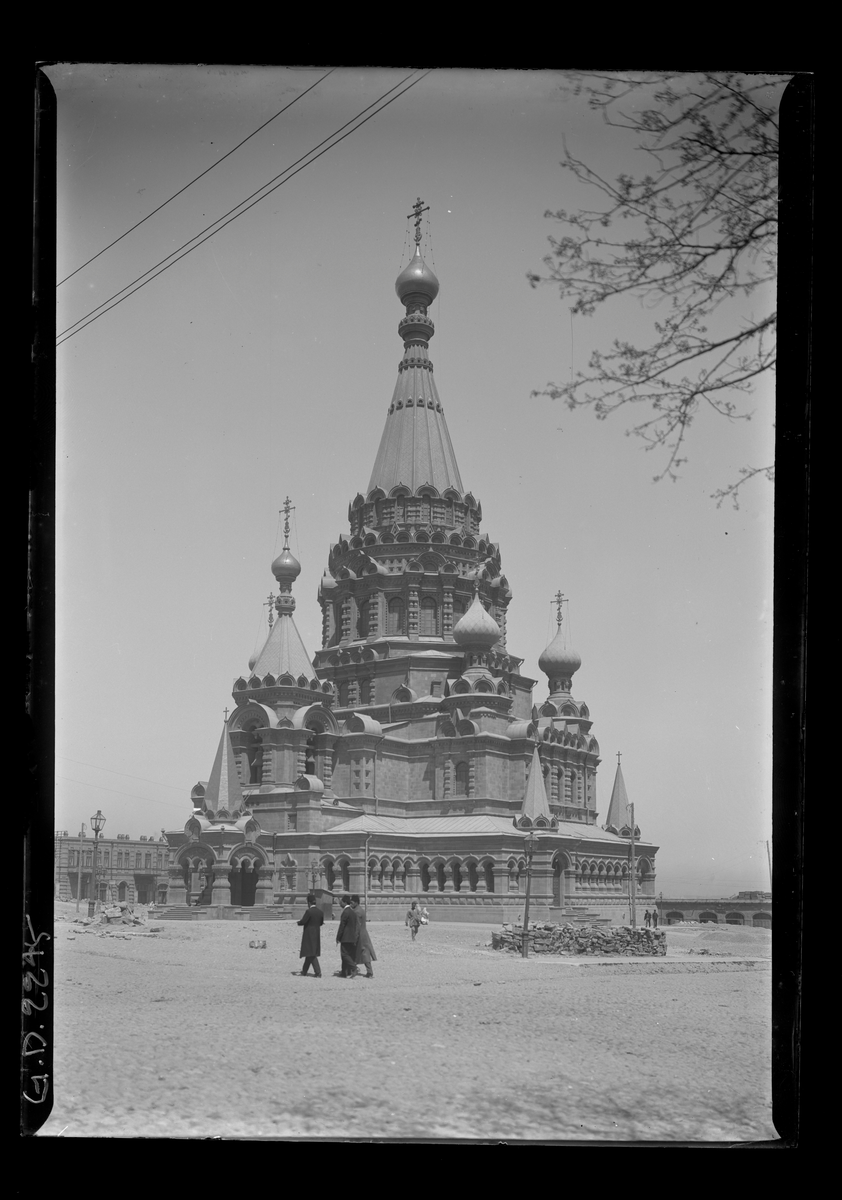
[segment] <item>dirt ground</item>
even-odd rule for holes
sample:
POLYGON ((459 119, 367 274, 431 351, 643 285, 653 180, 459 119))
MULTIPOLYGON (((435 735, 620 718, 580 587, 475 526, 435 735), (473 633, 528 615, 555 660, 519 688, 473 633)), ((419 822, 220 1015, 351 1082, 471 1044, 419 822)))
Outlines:
POLYGON ((378 957, 373 981, 334 978, 339 962, 334 923, 323 927, 322 981, 297 976, 300 931, 293 922, 158 922, 152 914, 146 927, 76 925, 74 905, 56 905, 54 1110, 39 1136, 209 1138, 419 1138, 741 1142, 777 1139, 771 1116, 770 934, 767 930, 703 926, 668 927, 666 959, 520 957, 490 950, 492 926, 441 924, 422 928, 415 944, 402 924, 373 923, 369 926, 378 957), (266 940, 266 950, 248 948, 252 939, 266 940))

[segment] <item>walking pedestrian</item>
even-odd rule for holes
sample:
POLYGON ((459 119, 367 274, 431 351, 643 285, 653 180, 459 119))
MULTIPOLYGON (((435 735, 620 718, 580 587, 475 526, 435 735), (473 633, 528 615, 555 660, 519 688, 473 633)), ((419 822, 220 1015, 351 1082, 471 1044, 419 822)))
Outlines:
POLYGON ((644 915, 644 919, 645 927, 649 928, 651 924, 651 915, 649 910, 647 909, 644 915))
POLYGON ((658 928, 659 918, 659 914, 657 908, 653 908, 652 913, 652 924, 654 928, 658 928))
POLYGON ((370 936, 367 931, 367 924, 366 911, 361 905, 359 896, 355 894, 351 896, 351 903, 355 910, 358 922, 358 937, 355 949, 355 961, 358 967, 365 964, 366 970, 365 978, 372 979, 374 975, 372 963, 377 957, 370 936))
POLYGON ((340 898, 341 914, 335 942, 340 946, 341 962, 341 970, 335 974, 344 978, 353 978, 357 972, 355 961, 355 953, 359 924, 356 913, 350 902, 350 896, 346 894, 340 898))
POLYGON ((301 977, 308 975, 310 966, 313 966, 315 978, 321 978, 322 974, 319 962, 320 952, 320 930, 324 920, 324 914, 316 905, 316 897, 312 893, 307 896, 307 909, 297 924, 303 927, 299 957, 304 959, 304 963, 300 973, 301 977))
POLYGON ((417 902, 412 902, 411 906, 406 915, 405 924, 411 929, 411 940, 415 942, 418 930, 422 922, 422 918, 420 910, 418 909, 417 902))

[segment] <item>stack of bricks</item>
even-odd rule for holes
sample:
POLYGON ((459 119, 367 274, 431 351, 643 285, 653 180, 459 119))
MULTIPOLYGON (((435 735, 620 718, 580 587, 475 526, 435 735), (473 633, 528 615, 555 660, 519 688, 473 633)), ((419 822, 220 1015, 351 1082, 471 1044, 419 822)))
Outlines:
MULTIPOLYGON (((666 956, 665 930, 616 926, 585 928, 579 926, 530 923, 528 935, 528 953, 545 954, 644 956, 666 956)), ((502 933, 492 933, 492 947, 495 949, 522 952, 522 926, 503 925, 502 933)))

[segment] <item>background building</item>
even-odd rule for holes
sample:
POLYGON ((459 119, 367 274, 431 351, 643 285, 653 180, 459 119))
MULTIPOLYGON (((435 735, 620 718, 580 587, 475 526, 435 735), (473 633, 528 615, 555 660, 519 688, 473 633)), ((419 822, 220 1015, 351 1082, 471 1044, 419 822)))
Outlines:
POLYGON ((733 897, 710 899, 658 898, 657 905, 661 923, 674 924, 683 921, 696 921, 704 923, 723 923, 768 928, 772 927, 772 892, 742 891, 733 897))
MULTIPOLYGON (((415 256, 398 277, 396 290, 405 312, 397 327, 404 350, 369 482, 348 505, 349 532, 332 545, 318 597, 322 612, 322 646, 312 660, 295 626, 292 587, 302 568, 289 550, 289 500, 283 550, 271 567, 279 590, 267 640, 234 684, 235 711, 226 717, 210 779, 192 789, 193 813, 183 830, 166 833, 173 854, 168 897, 173 906, 295 908, 310 888, 366 893, 371 917, 401 917, 414 897, 436 908, 436 918, 489 921, 521 915, 530 854, 532 910, 536 918, 591 913, 620 923, 629 919, 631 813, 619 764, 605 826, 598 822, 596 774, 600 756, 588 705, 571 692, 580 657, 567 643, 558 593, 557 634, 538 659, 549 689, 540 704, 507 641, 506 620, 513 592, 502 566, 500 547, 483 529, 483 505, 462 482, 428 352, 434 329, 428 310, 440 287, 420 253, 417 216, 415 256)), ((635 828, 637 889, 641 899, 654 896, 656 845, 640 842, 635 828)))
MULTIPOLYGON (((101 837, 97 838, 97 888, 99 900, 146 904, 151 902, 166 903, 170 852, 164 835, 133 839, 127 834, 118 834, 115 838, 101 837)), ((57 831, 55 835, 54 898, 65 901, 90 898, 93 871, 93 836, 71 837, 68 831, 57 831)))

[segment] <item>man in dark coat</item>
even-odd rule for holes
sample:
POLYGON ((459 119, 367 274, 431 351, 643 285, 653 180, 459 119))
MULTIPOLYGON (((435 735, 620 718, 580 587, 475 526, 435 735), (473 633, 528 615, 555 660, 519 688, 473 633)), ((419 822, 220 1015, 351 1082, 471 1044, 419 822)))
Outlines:
POLYGON ((370 979, 374 977, 372 962, 376 960, 376 954, 370 936, 367 931, 366 913, 360 902, 360 897, 356 894, 351 896, 351 903, 355 910, 359 925, 359 934, 355 949, 355 961, 357 966, 366 965, 366 978, 370 979))
POLYGON ((320 929, 324 920, 324 913, 316 907, 316 896, 310 893, 307 897, 308 908, 297 924, 303 928, 300 951, 300 958, 305 959, 300 975, 307 975, 312 964, 316 978, 322 977, 319 961, 320 951, 320 929))
POLYGON ((355 953, 359 930, 359 924, 356 912, 350 902, 350 896, 346 894, 341 897, 340 904, 342 910, 336 937, 336 943, 340 946, 341 958, 341 970, 337 973, 345 978, 353 978, 357 972, 355 961, 355 953))

